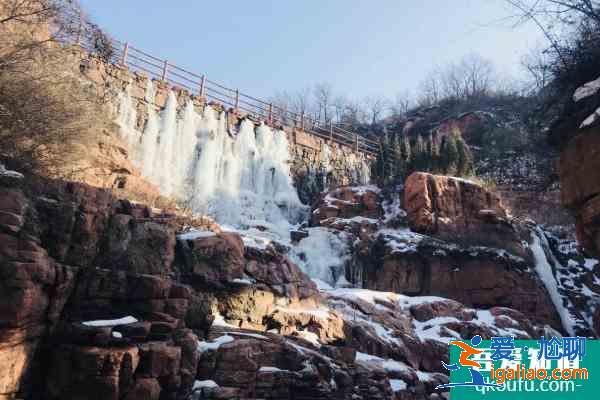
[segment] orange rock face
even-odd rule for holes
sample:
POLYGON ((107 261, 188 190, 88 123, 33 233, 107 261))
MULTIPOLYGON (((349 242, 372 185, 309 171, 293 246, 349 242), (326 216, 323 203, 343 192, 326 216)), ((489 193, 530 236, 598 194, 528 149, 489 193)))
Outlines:
POLYGON ((404 207, 408 215, 408 222, 412 230, 446 240, 458 240, 467 242, 473 245, 497 246, 502 248, 506 248, 517 255, 523 255, 524 251, 514 229, 508 221, 508 213, 498 196, 475 183, 462 179, 417 172, 408 177, 405 184, 404 201, 404 207))

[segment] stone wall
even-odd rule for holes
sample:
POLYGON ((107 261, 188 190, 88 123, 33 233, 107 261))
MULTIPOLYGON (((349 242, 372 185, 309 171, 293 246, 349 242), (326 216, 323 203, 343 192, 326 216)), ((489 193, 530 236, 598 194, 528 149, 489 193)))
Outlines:
MULTIPOLYGON (((356 151, 356 147, 339 144, 316 136, 297 128, 285 126, 274 126, 274 128, 282 129, 287 135, 290 146, 292 175, 301 199, 305 203, 312 203, 321 191, 344 185, 357 184, 357 168, 364 161, 370 164, 373 157, 356 151)), ((137 101, 138 129, 143 129, 147 119, 147 111, 145 95, 149 78, 141 73, 133 72, 121 67, 106 63, 85 53, 80 53, 80 70, 83 76, 94 82, 100 96, 105 97, 116 113, 118 101, 117 95, 131 85, 129 89, 133 99, 137 101)), ((252 117, 231 109, 225 109, 222 105, 209 101, 205 98, 190 93, 184 89, 171 86, 165 82, 153 80, 156 92, 154 104, 158 110, 165 107, 169 91, 174 90, 181 106, 191 99, 200 113, 207 104, 227 112, 228 124, 235 126, 245 117, 260 123, 252 117)))

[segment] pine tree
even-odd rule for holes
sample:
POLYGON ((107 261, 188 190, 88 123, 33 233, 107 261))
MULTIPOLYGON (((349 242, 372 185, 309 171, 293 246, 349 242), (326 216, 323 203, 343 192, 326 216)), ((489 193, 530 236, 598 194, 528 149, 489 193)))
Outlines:
POLYGON ((402 156, 406 162, 406 164, 410 164, 412 160, 412 155, 410 141, 408 137, 407 136, 403 136, 403 137, 400 144, 401 148, 401 152, 402 156))
POLYGON ((442 147, 440 151, 440 166, 443 172, 448 175, 456 175, 458 167, 459 155, 455 135, 451 134, 443 138, 442 147))
POLYGON ((398 138, 396 136, 393 147, 393 152, 395 160, 394 163, 395 168, 394 173, 394 182, 403 182, 406 177, 407 171, 407 163, 403 153, 403 149, 402 148, 405 141, 403 137, 398 138))
POLYGON ((456 136, 456 144, 457 148, 458 158, 457 172, 459 176, 466 176, 471 174, 473 167, 473 156, 468 145, 461 136, 456 136))

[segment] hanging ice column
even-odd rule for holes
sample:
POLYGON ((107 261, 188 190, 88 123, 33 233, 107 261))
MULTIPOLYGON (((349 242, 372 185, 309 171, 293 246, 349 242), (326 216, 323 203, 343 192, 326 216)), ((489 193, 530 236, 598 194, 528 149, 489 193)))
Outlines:
POLYGON ((119 115, 117 121, 121 127, 121 134, 130 146, 134 161, 141 168, 143 176, 158 186, 164 195, 175 197, 188 202, 195 211, 213 216, 221 223, 243 228, 259 226, 286 236, 289 225, 298 222, 307 210, 299 200, 290 175, 288 142, 285 132, 275 131, 265 125, 257 127, 250 120, 243 120, 238 133, 233 137, 228 133, 226 113, 218 113, 210 107, 205 107, 203 114, 199 116, 190 100, 179 112, 176 96, 171 91, 164 110, 157 114, 154 107, 154 89, 150 81, 145 99, 148 101, 148 118, 142 133, 135 129, 136 114, 133 99, 128 91, 120 96, 119 115))

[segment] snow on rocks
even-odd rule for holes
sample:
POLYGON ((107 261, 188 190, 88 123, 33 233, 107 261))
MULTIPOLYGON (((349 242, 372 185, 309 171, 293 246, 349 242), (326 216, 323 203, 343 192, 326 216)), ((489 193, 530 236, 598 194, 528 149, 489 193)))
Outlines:
POLYGON ((197 345, 197 350, 199 353, 203 353, 207 351, 214 351, 218 349, 221 345, 227 343, 232 342, 235 340, 233 336, 227 335, 223 335, 211 341, 199 341, 197 345))
POLYGON ((362 186, 358 187, 342 187, 333 191, 322 194, 311 216, 311 221, 314 226, 320 225, 321 221, 331 218, 352 218, 358 216, 369 218, 380 218, 381 212, 378 201, 380 190, 373 186, 362 186))
POLYGON ((538 275, 545 286, 561 319, 563 327, 568 334, 572 336, 575 334, 576 317, 571 314, 568 306, 570 301, 563 296, 559 291, 559 283, 554 275, 551 263, 557 263, 553 255, 551 255, 552 261, 549 260, 544 248, 549 248, 548 242, 542 230, 538 228, 533 235, 533 243, 531 247, 535 260, 535 268, 538 275))
POLYGON ((132 316, 127 316, 125 317, 116 319, 108 320, 95 320, 82 322, 82 324, 87 326, 94 327, 111 327, 130 324, 138 322, 138 320, 132 316))
POLYGON ((350 250, 348 237, 346 233, 331 231, 325 228, 319 227, 309 229, 309 236, 301 240, 292 250, 290 257, 304 272, 314 279, 318 279, 330 285, 334 285, 340 277, 344 274, 346 262, 350 261, 350 250))
POLYGON ((585 128, 595 123, 600 117, 600 107, 599 107, 582 122, 579 127, 581 129, 585 128))
POLYGON ((578 102, 581 100, 596 94, 600 89, 600 76, 598 78, 592 81, 588 82, 576 89, 573 95, 573 101, 578 102))
POLYGON ((4 165, 0 163, 0 182, 14 183, 23 180, 24 176, 24 175, 16 171, 11 170, 7 170, 4 165))
POLYGON ((388 224, 400 221, 407 217, 407 213, 401 206, 401 200, 398 195, 394 194, 393 200, 386 200, 382 202, 382 207, 384 212, 383 219, 384 224, 388 224))
POLYGON ((392 250, 392 253, 412 253, 417 252, 419 243, 426 238, 426 236, 416 233, 407 228, 398 230, 386 229, 380 230, 378 233, 380 238, 384 240, 392 250))
POLYGON ((178 240, 192 240, 204 238, 212 237, 216 236, 216 232, 208 231, 193 230, 177 236, 178 240))
POLYGON ((393 391, 396 392, 404 390, 407 388, 407 384, 403 380, 395 379, 390 379, 390 384, 393 391))

